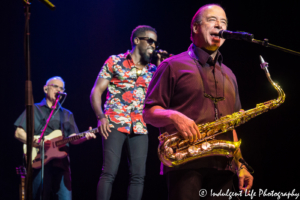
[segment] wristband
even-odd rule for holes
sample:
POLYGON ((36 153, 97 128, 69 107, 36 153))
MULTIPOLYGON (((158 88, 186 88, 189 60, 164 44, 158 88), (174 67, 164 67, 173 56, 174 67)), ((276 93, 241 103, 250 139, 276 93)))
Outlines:
POLYGON ((99 120, 103 118, 106 118, 106 115, 104 114, 101 114, 97 115, 97 117, 98 121, 99 120))
POLYGON ((236 170, 237 175, 240 171, 240 170, 244 169, 248 171, 249 173, 249 171, 245 165, 243 164, 237 169, 236 170))

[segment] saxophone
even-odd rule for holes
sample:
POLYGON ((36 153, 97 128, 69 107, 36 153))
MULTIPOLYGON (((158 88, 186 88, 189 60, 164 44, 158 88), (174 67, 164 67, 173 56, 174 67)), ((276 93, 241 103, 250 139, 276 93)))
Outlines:
POLYGON ((184 140, 179 133, 172 134, 170 135, 166 132, 158 137, 160 143, 158 147, 158 155, 161 162, 165 165, 169 167, 177 166, 199 158, 218 155, 220 156, 233 157, 241 145, 241 139, 237 142, 222 140, 216 140, 215 136, 232 130, 236 127, 261 114, 271 109, 275 109, 285 101, 285 94, 281 87, 272 80, 268 68, 268 63, 260 56, 261 63, 260 67, 264 70, 268 80, 277 91, 278 93, 278 98, 263 103, 257 104, 255 108, 245 111, 241 109, 241 110, 230 115, 227 115, 215 121, 197 125, 202 138, 191 144, 188 140, 184 140))

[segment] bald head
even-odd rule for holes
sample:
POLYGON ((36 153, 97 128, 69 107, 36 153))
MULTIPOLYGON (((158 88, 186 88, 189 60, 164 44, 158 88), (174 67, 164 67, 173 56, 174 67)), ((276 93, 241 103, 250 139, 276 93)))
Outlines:
POLYGON ((207 4, 209 5, 202 6, 197 12, 193 18, 191 24, 191 39, 194 44, 198 47, 206 50, 210 52, 214 52, 218 50, 220 46, 224 43, 225 39, 218 37, 220 30, 227 30, 227 19, 226 14, 222 7, 218 5, 214 4, 207 4))
POLYGON ((194 33, 193 32, 193 25, 196 23, 201 23, 204 11, 207 9, 212 8, 214 6, 220 7, 220 8, 224 10, 219 4, 208 4, 204 5, 198 9, 198 10, 193 17, 190 25, 191 33, 190 37, 191 41, 193 41, 193 37, 194 33))

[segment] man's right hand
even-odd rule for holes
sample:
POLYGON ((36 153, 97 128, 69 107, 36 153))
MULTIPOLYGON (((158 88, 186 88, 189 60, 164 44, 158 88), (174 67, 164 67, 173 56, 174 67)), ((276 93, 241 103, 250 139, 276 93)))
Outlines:
POLYGON ((108 118, 101 118, 103 119, 99 119, 98 122, 98 129, 101 135, 102 135, 106 140, 109 135, 109 131, 110 133, 111 131, 109 127, 109 123, 107 119, 108 118))
POLYGON ((171 114, 171 119, 175 127, 185 139, 189 139, 190 142, 194 142, 198 139, 201 139, 201 135, 195 122, 196 121, 194 121, 183 114, 179 112, 175 112, 171 114))
MULTIPOLYGON (((44 140, 44 149, 47 150, 50 148, 52 143, 51 144, 51 140, 45 139, 44 140)), ((32 145, 34 145, 32 146, 38 148, 43 144, 41 142, 39 143, 38 144, 39 138, 34 138, 33 141, 32 145)))

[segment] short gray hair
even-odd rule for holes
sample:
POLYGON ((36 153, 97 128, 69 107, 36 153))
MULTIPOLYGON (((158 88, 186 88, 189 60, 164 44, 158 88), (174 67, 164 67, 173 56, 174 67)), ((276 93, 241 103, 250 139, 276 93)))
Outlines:
POLYGON ((46 85, 48 85, 48 84, 51 80, 55 80, 56 79, 62 81, 65 87, 65 83, 63 79, 59 76, 55 76, 50 78, 46 81, 46 85))

